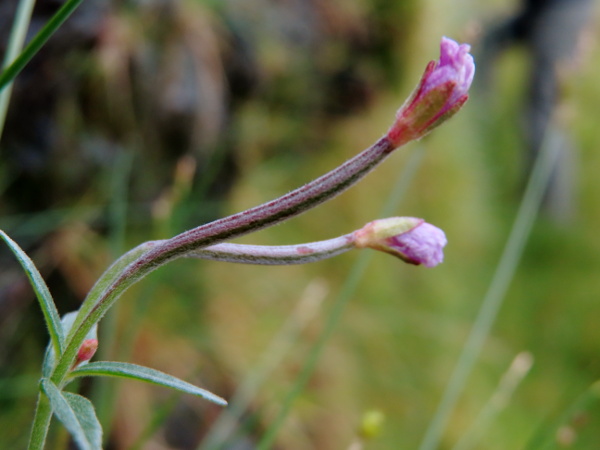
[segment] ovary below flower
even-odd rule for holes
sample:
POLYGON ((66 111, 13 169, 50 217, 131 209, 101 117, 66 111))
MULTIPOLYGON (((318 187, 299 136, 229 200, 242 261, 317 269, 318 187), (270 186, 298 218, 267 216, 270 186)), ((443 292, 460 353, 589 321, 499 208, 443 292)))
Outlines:
POLYGON ((371 222, 361 229, 354 233, 355 245, 360 248, 367 247, 394 255, 411 264, 420 265, 431 268, 443 262, 443 249, 447 242, 444 232, 440 229, 426 222, 422 219, 407 217, 396 217, 394 218, 382 219, 371 222))

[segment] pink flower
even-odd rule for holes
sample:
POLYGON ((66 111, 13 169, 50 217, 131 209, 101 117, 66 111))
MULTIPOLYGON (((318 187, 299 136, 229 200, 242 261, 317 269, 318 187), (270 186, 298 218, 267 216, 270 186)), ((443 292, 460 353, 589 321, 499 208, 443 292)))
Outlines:
POLYGON ((469 53, 470 48, 469 44, 460 44, 445 37, 441 40, 440 51, 440 58, 437 62, 431 61, 427 66, 419 84, 407 102, 398 110, 395 122, 388 132, 388 137, 397 147, 411 140, 419 139, 453 115, 461 108, 468 98, 468 91, 471 85, 475 70, 473 58, 469 53))
POLYGON ((426 222, 422 219, 407 217, 397 217, 373 221, 354 233, 355 245, 360 248, 367 247, 385 252, 401 258, 408 263, 417 265, 421 264, 429 268, 434 267, 443 261, 443 249, 447 242, 444 232, 440 229, 426 222))

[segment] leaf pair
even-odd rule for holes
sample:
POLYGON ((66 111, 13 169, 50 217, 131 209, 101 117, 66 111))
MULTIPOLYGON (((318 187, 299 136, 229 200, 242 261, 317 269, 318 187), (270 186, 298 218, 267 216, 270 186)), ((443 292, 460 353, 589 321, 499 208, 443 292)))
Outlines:
MULTIPOLYGON (((48 378, 43 378, 41 382, 41 388, 49 400, 53 412, 73 437, 79 447, 83 450, 98 450, 102 448, 102 430, 101 425, 97 418, 93 404, 86 398, 80 395, 62 391, 48 378)), ((134 364, 114 362, 95 362, 86 365, 71 372, 70 378, 89 376, 106 376, 136 379, 167 387, 173 388, 189 394, 196 395, 223 406, 227 404, 225 400, 201 388, 159 371, 134 364)))

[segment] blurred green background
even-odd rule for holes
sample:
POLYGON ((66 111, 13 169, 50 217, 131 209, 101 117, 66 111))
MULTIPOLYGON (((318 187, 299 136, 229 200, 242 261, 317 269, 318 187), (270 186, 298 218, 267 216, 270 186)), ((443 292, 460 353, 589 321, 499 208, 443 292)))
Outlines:
MULTIPOLYGON (((353 0, 269 1, 87 1, 18 78, 0 146, 0 227, 29 252, 48 281, 61 313, 76 309, 95 280, 116 256, 146 240, 168 237, 212 219, 268 201, 324 173, 371 144, 385 132, 428 61, 437 58, 441 35, 472 44, 480 76, 463 111, 428 137, 397 152, 363 182, 332 201, 282 225, 242 238, 244 243, 283 244, 321 240, 349 232, 384 214, 422 217, 445 230, 449 241, 442 266, 432 269, 409 266, 386 255, 358 251, 311 265, 267 268, 188 260, 171 263, 129 290, 101 325, 99 358, 135 362, 167 372, 247 405, 240 420, 219 440, 219 407, 149 385, 105 379, 84 380, 79 389, 93 399, 105 428, 107 448, 190 449, 217 442, 230 449, 252 449, 272 429, 332 319, 334 325, 306 385, 297 396, 276 435, 276 449, 418 448, 428 431, 495 272, 518 210, 531 160, 532 86, 545 81, 532 79, 538 50, 526 36, 492 58, 493 30, 518 13, 519 2, 353 0), (376 410, 384 419, 370 435, 360 426, 376 410)), ((441 434, 439 448, 599 448, 600 406, 592 384, 600 378, 600 194, 597 125, 600 100, 597 9, 590 8, 574 30, 550 21, 547 47, 573 38, 573 45, 552 63, 555 86, 543 146, 561 145, 563 157, 490 333, 441 434)), ((23 448, 27 441, 46 336, 43 320, 27 281, 6 248, 0 254, 0 448, 23 448)), ((39 0, 31 28, 45 22, 62 2, 39 0)), ((6 39, 16 2, 7 2, 0 8, 2 38, 6 39)), ((61 427, 53 426, 49 448, 67 448, 68 437, 61 427)))

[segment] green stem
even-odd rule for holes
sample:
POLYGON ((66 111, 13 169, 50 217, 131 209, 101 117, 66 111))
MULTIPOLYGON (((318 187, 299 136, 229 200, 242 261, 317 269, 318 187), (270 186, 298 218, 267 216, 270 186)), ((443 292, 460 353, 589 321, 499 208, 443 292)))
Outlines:
MULTIPOLYGON (((23 46, 29 26, 35 0, 20 0, 15 16, 11 33, 6 51, 3 67, 8 67, 15 59, 21 50, 23 46)), ((12 89, 12 82, 3 90, 0 89, 0 138, 1 138, 5 122, 7 111, 12 89)))
POLYGON ((505 295, 514 275, 531 230, 558 155, 558 149, 550 144, 549 136, 546 137, 540 153, 537 158, 514 223, 492 280, 482 302, 481 307, 449 381, 437 410, 426 432, 419 450, 435 450, 438 446, 445 426, 464 388, 486 340, 504 299, 505 295))
POLYGON ((0 90, 4 89, 21 71, 26 65, 38 52, 47 41, 70 16, 84 0, 68 0, 52 17, 48 22, 34 37, 25 48, 21 54, 0 75, 0 90))
POLYGON ((34 420, 29 443, 28 450, 43 450, 45 443, 52 415, 52 410, 48 398, 44 393, 40 391, 38 397, 34 420))

